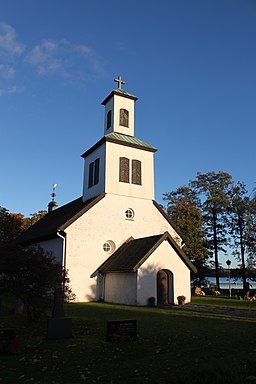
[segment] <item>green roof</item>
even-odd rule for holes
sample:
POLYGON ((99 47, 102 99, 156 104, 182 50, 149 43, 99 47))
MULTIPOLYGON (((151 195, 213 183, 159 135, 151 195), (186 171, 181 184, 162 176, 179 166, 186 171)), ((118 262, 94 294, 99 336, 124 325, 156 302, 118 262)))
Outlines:
POLYGON ((97 270, 101 273, 116 272, 135 272, 155 250, 164 240, 168 241, 171 246, 191 271, 195 272, 197 271, 195 267, 181 248, 177 244, 169 233, 165 232, 166 233, 146 237, 137 239, 130 238, 122 245, 105 261, 99 266, 97 270))
POLYGON ((106 142, 111 142, 141 149, 152 152, 156 152, 157 150, 156 148, 151 145, 144 142, 136 137, 123 134, 115 132, 112 132, 104 136, 94 145, 84 153, 81 156, 84 158, 94 151, 95 150, 100 146, 106 142))
POLYGON ((139 147, 143 149, 143 148, 150 151, 155 152, 157 151, 157 149, 151 145, 147 143, 146 143, 139 139, 133 136, 131 136, 115 132, 108 133, 110 134, 105 135, 106 141, 110 141, 117 142, 131 146, 139 147))

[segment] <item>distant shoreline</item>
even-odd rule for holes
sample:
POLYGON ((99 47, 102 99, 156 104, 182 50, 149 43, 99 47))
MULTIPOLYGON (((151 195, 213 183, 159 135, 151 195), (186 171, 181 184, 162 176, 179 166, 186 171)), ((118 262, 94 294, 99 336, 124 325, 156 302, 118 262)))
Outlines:
MULTIPOLYGON (((230 285, 231 289, 243 289, 243 282, 241 278, 237 278, 231 277, 230 280, 230 285)), ((227 277, 220 277, 219 279, 220 287, 218 288, 223 289, 229 289, 229 278, 227 277)), ((216 279, 215 276, 209 276, 205 278, 208 280, 209 284, 214 284, 216 283, 216 279)), ((247 279, 247 281, 250 285, 250 289, 256 289, 256 282, 249 279, 247 279)))

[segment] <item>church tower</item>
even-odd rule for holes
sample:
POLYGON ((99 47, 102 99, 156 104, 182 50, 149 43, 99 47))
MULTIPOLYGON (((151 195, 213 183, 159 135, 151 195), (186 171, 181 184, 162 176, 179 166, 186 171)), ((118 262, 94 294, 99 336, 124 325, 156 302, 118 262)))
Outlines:
POLYGON ((131 136, 134 136, 134 111, 135 103, 138 98, 137 97, 126 92, 122 89, 122 85, 124 82, 119 75, 115 80, 118 84, 118 89, 112 91, 106 99, 102 103, 105 107, 105 116, 104 133, 107 134, 111 132, 115 132, 131 136))
POLYGON ((84 176, 83 199, 85 201, 98 195, 104 192, 112 194, 140 198, 154 200, 154 160, 153 156, 156 149, 152 146, 142 141, 134 136, 134 112, 135 102, 138 98, 122 89, 124 82, 119 75, 115 80, 118 84, 118 88, 112 91, 104 100, 101 104, 105 107, 104 122, 104 137, 82 155, 84 159, 84 176))

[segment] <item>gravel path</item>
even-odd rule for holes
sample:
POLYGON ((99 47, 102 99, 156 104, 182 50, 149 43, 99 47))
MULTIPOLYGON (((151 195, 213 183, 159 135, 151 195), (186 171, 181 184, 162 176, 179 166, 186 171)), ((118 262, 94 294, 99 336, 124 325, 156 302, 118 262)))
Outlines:
POLYGON ((256 318, 256 311, 250 310, 240 310, 233 308, 226 308, 210 306, 202 306, 191 304, 187 304, 189 305, 179 306, 172 306, 171 309, 188 311, 204 313, 211 313, 224 315, 237 317, 250 318, 256 318))

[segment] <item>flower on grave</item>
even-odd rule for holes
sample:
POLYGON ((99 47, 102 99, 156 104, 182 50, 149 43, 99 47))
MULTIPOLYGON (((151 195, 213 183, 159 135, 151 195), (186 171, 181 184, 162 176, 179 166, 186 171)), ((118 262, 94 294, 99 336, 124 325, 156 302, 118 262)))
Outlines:
POLYGON ((186 299, 187 298, 183 295, 181 295, 177 297, 177 300, 180 301, 185 301, 186 299))

